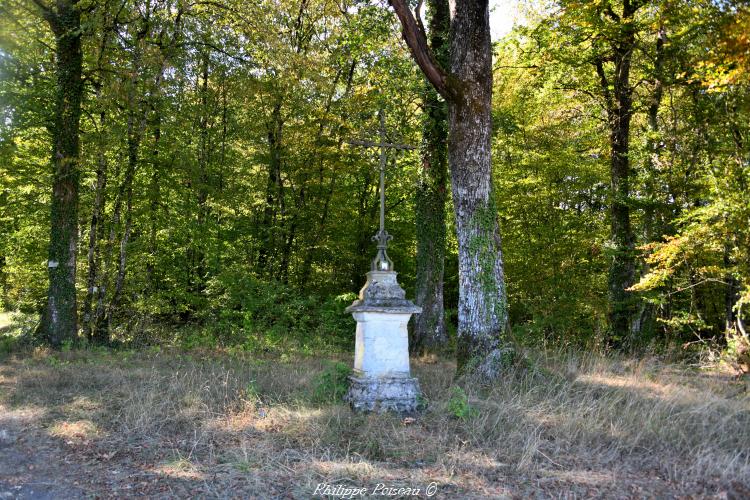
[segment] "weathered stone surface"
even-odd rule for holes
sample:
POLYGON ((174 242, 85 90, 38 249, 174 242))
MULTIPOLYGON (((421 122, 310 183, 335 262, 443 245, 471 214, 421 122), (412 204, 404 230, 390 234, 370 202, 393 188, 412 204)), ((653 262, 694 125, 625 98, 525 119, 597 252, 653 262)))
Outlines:
POLYGON ((354 375, 350 377, 350 388, 345 398, 355 411, 376 412, 383 412, 392 411, 402 413, 411 413, 417 410, 420 391, 418 380, 407 375, 393 376, 369 377, 355 371, 354 375))
POLYGON ((346 397, 353 409, 359 411, 386 411, 411 412, 416 410, 419 387, 417 380, 410 376, 407 324, 412 313, 421 313, 421 309, 405 298, 405 293, 396 280, 397 273, 392 271, 370 271, 367 275, 367 282, 360 292, 359 298, 347 309, 357 321, 354 370, 349 391, 346 397))
POLYGON ((371 271, 367 273, 367 279, 366 283, 359 293, 359 299, 354 301, 346 310, 347 312, 368 311, 392 312, 409 313, 409 314, 421 312, 421 308, 415 305, 410 301, 405 299, 405 292, 400 286, 397 281, 397 273, 394 271, 371 271))
POLYGON ((392 376, 409 374, 408 335, 407 324, 412 313, 372 311, 360 311, 352 313, 357 323, 356 330, 355 353, 354 369, 363 373, 367 376, 392 376))

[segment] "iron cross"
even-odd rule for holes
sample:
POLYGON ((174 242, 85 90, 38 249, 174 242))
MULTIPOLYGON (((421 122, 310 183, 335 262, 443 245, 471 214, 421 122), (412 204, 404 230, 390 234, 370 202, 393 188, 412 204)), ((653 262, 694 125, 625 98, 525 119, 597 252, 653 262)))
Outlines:
POLYGON ((413 150, 418 148, 410 145, 391 143, 387 142, 384 111, 380 109, 379 114, 379 142, 375 142, 363 140, 356 140, 346 141, 350 144, 366 147, 376 147, 380 148, 380 225, 378 233, 372 237, 372 240, 377 242, 378 253, 371 263, 371 270, 376 271, 393 271, 393 263, 386 253, 388 242, 392 237, 385 229, 385 171, 387 159, 387 149, 404 150, 413 150))

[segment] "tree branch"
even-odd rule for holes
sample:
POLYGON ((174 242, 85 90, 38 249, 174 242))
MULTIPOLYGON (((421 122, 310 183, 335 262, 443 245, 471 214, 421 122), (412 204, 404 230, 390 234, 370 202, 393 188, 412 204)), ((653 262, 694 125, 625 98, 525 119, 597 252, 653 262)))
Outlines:
POLYGON ((612 8, 611 4, 607 4, 603 9, 603 13, 607 15, 609 18, 615 22, 619 23, 620 21, 620 16, 616 14, 612 8))
POLYGON ((606 76, 603 65, 603 60, 600 58, 596 58, 594 63, 596 68, 597 75, 599 76, 602 89, 603 95, 605 99, 607 109, 609 116, 614 110, 614 104, 611 93, 609 87, 609 83, 606 76))
POLYGON ((57 17, 51 7, 46 4, 43 0, 33 0, 41 12, 42 17, 48 22, 53 29, 56 29, 57 23, 57 17))
POLYGON ((446 72, 435 59, 429 48, 425 32, 422 26, 421 20, 417 21, 404 0, 389 0, 390 5, 392 6, 402 26, 402 34, 403 38, 410 50, 415 61, 422 71, 428 80, 443 97, 447 99, 451 98, 453 93, 447 82, 447 76, 446 72))

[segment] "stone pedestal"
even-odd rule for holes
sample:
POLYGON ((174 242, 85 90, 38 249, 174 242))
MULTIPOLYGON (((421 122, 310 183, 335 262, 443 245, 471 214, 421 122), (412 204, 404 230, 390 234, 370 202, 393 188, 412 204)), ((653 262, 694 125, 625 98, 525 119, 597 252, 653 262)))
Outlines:
POLYGON ((393 271, 372 271, 367 274, 367 282, 360 292, 359 299, 347 308, 357 322, 354 369, 349 390, 345 398, 354 410, 379 412, 386 411, 411 412, 416 411, 420 392, 418 381, 410 375, 407 324, 412 314, 420 313, 422 309, 405 299, 405 293, 396 280, 397 273, 393 271))

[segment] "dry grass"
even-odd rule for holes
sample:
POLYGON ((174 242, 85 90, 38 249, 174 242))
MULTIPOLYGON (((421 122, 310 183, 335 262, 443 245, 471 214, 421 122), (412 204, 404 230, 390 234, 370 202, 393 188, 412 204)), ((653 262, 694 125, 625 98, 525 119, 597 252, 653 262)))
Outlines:
POLYGON ((208 352, 77 352, 53 354, 38 350, 31 355, 6 359, 0 367, 0 410, 23 413, 44 437, 64 442, 64 449, 81 459, 72 465, 97 480, 88 493, 116 491, 125 484, 98 476, 105 468, 120 467, 130 484, 143 485, 139 494, 156 495, 153 484, 170 484, 167 496, 201 495, 309 498, 319 482, 374 487, 376 483, 423 488, 434 480, 439 486, 439 497, 613 496, 617 497, 750 496, 750 399, 745 381, 737 381, 718 371, 698 372, 648 359, 633 361, 574 355, 540 357, 531 365, 511 370, 503 382, 490 390, 467 389, 469 404, 478 410, 467 418, 454 418, 450 409, 453 366, 446 362, 414 362, 429 407, 413 422, 391 415, 354 415, 342 404, 315 405, 311 399, 318 375, 326 368, 326 359, 266 360, 208 352))

